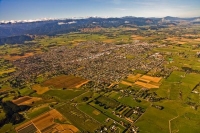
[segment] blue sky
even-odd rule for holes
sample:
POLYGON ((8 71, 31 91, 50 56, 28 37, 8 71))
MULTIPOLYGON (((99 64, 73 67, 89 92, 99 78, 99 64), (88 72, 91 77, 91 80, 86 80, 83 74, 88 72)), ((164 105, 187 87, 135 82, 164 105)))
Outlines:
POLYGON ((148 17, 163 17, 168 16, 185 17, 189 17, 200 16, 200 0, 0 0, 0 20, 21 20, 28 19, 51 18, 58 18, 81 17, 93 16, 108 17, 119 17, 125 16, 148 17))

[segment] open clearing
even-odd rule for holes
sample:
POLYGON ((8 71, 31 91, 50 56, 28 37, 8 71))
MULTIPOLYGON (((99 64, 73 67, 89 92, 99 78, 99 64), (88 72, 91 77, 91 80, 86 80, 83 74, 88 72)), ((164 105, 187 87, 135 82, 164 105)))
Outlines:
POLYGON ((37 132, 47 133, 52 132, 57 132, 66 133, 68 131, 73 133, 78 132, 78 129, 72 125, 66 124, 60 124, 55 122, 57 121, 64 122, 65 120, 65 119, 59 112, 54 109, 50 111, 41 115, 36 118, 35 118, 30 121, 23 124, 19 126, 15 129, 17 133, 37 132))
POLYGON ((18 105, 29 105, 37 101, 40 101, 41 99, 42 98, 35 97, 23 96, 25 97, 21 97, 15 100, 12 100, 12 102, 18 105))
POLYGON ((66 88, 78 88, 82 86, 82 85, 88 83, 86 82, 90 82, 89 81, 79 77, 77 77, 70 75, 66 76, 68 75, 61 75, 56 77, 55 77, 48 80, 43 83, 43 85, 49 87, 51 86, 57 89, 66 88))

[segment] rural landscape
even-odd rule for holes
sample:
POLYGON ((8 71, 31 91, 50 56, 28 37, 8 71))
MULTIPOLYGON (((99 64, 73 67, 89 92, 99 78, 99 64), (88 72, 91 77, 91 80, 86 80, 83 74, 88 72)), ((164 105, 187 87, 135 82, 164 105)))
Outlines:
POLYGON ((0 133, 100 133, 198 133, 200 130, 200 22, 200 18, 177 18, 168 16, 164 18, 138 18, 134 17, 112 18, 98 18, 54 20, 26 23, 0 23, 0 77, 0 133), (23 27, 27 27, 27 30, 20 31, 17 27, 23 27))

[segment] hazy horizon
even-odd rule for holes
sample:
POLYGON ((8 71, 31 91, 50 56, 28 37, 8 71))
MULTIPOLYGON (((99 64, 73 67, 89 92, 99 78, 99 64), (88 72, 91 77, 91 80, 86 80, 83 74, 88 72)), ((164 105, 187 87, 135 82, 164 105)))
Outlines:
POLYGON ((26 20, 46 18, 61 18, 84 17, 92 16, 105 17, 121 17, 125 16, 146 17, 164 17, 168 16, 179 17, 200 17, 200 0, 189 0, 191 1, 183 0, 83 0, 70 1, 62 0, 31 0, 0 0, 0 21, 19 20, 26 20))

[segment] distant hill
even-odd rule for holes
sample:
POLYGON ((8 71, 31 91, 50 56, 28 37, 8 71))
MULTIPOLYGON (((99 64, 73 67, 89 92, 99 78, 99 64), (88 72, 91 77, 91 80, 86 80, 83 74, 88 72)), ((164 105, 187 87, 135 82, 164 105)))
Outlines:
POLYGON ((21 44, 25 42, 25 41, 29 41, 34 40, 29 36, 25 35, 21 35, 19 36, 15 36, 3 38, 0 38, 0 45, 7 44, 21 44))
POLYGON ((78 31, 82 28, 102 27, 104 28, 117 27, 127 25, 131 25, 142 26, 147 25, 152 26, 156 26, 161 27, 159 26, 165 25, 164 26, 173 24, 174 25, 178 24, 180 20, 181 21, 187 21, 191 23, 199 23, 199 17, 191 18, 184 18, 172 17, 168 16, 163 18, 150 18, 136 17, 126 16, 128 17, 116 18, 104 18, 92 17, 83 19, 79 19, 49 20, 44 21, 28 22, 12 22, 0 23, 0 44, 10 43, 12 44, 24 42, 21 40, 27 41, 31 40, 31 38, 27 36, 20 36, 23 35, 27 34, 36 35, 53 35, 66 33, 78 31))

